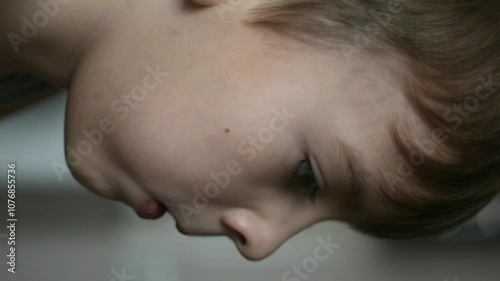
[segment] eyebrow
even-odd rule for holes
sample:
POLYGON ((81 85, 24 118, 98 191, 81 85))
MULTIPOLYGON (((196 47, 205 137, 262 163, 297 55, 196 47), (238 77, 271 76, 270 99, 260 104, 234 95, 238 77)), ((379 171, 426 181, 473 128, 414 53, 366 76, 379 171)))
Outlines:
POLYGON ((384 189, 389 185, 387 179, 384 177, 382 172, 377 168, 373 173, 366 169, 361 158, 355 149, 343 142, 339 141, 340 148, 345 156, 349 178, 350 187, 348 194, 349 194, 350 206, 358 210, 364 209, 364 211, 370 212, 366 196, 369 192, 373 192, 373 199, 377 200, 382 203, 386 211, 389 210, 391 211, 396 210, 401 211, 401 196, 409 196, 405 194, 401 195, 400 189, 395 189, 389 192, 384 189))
POLYGON ((351 200, 355 200, 358 201, 356 205, 360 205, 359 204, 359 200, 362 200, 367 191, 370 184, 369 179, 374 178, 364 167, 360 158, 352 147, 346 144, 345 142, 339 141, 339 145, 342 153, 345 157, 348 173, 348 180, 350 184, 350 189, 349 193, 351 197, 351 200))

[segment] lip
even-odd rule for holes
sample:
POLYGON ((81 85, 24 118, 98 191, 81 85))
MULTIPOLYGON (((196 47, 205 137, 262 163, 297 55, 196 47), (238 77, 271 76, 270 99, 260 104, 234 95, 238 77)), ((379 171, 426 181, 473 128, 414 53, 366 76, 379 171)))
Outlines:
POLYGON ((141 206, 137 207, 135 211, 139 217, 146 219, 156 219, 161 217, 167 210, 166 206, 160 202, 155 200, 146 200, 141 206))

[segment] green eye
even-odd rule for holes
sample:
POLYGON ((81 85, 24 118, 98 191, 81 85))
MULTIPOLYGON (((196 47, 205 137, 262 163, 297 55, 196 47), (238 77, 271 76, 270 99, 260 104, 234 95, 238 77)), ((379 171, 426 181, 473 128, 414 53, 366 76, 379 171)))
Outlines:
POLYGON ((316 179, 311 165, 308 160, 302 160, 297 164, 297 168, 293 176, 293 181, 298 184, 306 188, 311 190, 310 197, 311 202, 315 203, 316 193, 320 190, 319 185, 316 179))

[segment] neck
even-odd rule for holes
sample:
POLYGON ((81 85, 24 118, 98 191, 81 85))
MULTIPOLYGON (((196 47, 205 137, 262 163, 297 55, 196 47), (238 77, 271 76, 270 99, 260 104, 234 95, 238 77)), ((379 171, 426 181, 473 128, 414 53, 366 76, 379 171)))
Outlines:
POLYGON ((0 28, 0 63, 11 69, 34 74, 56 85, 67 88, 70 84, 72 73, 77 66, 78 62, 85 52, 105 30, 112 6, 120 5, 122 1, 74 0, 52 0, 30 1, 20 0, 22 1, 3 1, 0 5, 0 17, 2 21, 0 28))

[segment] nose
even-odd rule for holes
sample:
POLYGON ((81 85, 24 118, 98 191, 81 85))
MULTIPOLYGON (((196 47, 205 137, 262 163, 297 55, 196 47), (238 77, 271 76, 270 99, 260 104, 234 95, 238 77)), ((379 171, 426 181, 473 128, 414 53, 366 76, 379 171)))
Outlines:
POLYGON ((240 253, 247 259, 255 261, 263 259, 273 253, 288 237, 286 229, 281 228, 269 223, 250 210, 244 209, 233 209, 227 211, 223 214, 221 222, 226 233, 235 243, 240 253))

